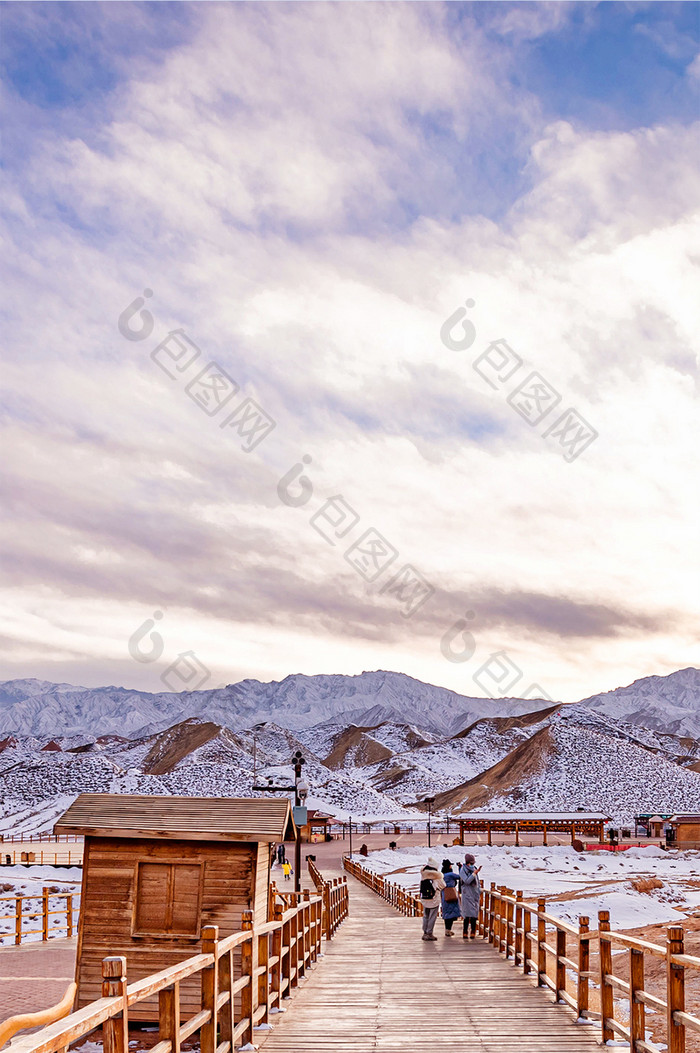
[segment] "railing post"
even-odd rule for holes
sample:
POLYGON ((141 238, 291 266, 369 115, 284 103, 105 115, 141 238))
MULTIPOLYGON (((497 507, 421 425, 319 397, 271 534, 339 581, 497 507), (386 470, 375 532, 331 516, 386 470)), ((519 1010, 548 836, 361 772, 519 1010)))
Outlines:
POLYGON ((258 967, 265 970, 258 975, 257 986, 257 1000, 258 1006, 264 1006, 264 1013, 258 1023, 268 1023, 269 1019, 269 1011, 270 1007, 269 1002, 269 956, 270 935, 268 931, 256 937, 258 958, 258 967))
POLYGON ((274 912, 274 921, 279 923, 278 927, 273 931, 272 942, 272 950, 273 958, 277 959, 271 970, 271 995, 276 995, 274 1002, 278 1009, 280 1008, 282 994, 281 989, 282 964, 283 946, 282 907, 276 905, 274 912))
POLYGON ((495 882, 490 882, 489 903, 488 930, 488 942, 493 945, 495 941, 495 902, 496 890, 495 882))
POLYGON ((566 992, 566 966, 564 960, 567 948, 566 930, 556 927, 556 970, 555 974, 556 994, 556 1002, 562 1001, 561 992, 566 992))
POLYGON ((72 937, 73 933, 73 895, 69 893, 66 900, 67 935, 68 937, 72 937))
POLYGON ((629 994, 630 1010, 629 1024, 630 1034, 630 1050, 636 1050, 637 1040, 644 1040, 646 1036, 645 1031, 645 1007, 643 1002, 639 1000, 638 993, 644 990, 644 952, 636 948, 630 948, 630 990, 629 994))
MULTIPOLYGON (((235 998, 232 992, 232 985, 234 981, 234 961, 233 950, 229 950, 219 957, 219 986, 220 992, 228 992, 229 1000, 221 1009, 219 1013, 220 1043, 229 1042, 231 1051, 233 1048, 233 1034, 235 1026, 235 998)), ((171 1053, 175 1053, 174 1049, 171 1053)))
POLYGON ((324 927, 324 934, 327 940, 331 940, 332 936, 331 915, 331 905, 330 886, 328 882, 325 882, 323 886, 323 905, 324 927))
POLYGON ((609 911, 598 911, 600 974, 601 1022, 601 1032, 603 1045, 615 1038, 615 1033, 608 1022, 614 1019, 614 994, 612 986, 607 982, 607 978, 612 974, 612 946, 611 941, 607 935, 610 931, 609 911))
POLYGON ((532 956, 530 932, 531 926, 531 912, 529 906, 523 905, 523 928, 522 951, 522 966, 524 975, 529 975, 531 971, 531 967, 529 963, 532 956))
POLYGON ((218 1024, 217 1016, 218 976, 218 926, 213 925, 203 927, 201 945, 202 953, 213 955, 214 960, 212 965, 203 969, 201 976, 201 1009, 210 1011, 210 1019, 202 1025, 200 1035, 201 1053, 215 1053, 217 1045, 218 1024))
POLYGON ((102 961, 102 997, 122 997, 122 1011, 103 1022, 103 1045, 104 1053, 128 1053, 128 1010, 126 998, 127 981, 126 976, 126 958, 123 956, 105 957, 102 961))
POLYGON ((15 902, 15 945, 20 945, 22 938, 22 896, 17 896, 15 902))
POLYGON ((674 963, 672 959, 672 955, 679 955, 684 953, 684 929, 680 926, 670 926, 667 930, 667 946, 666 963, 667 985, 667 1031, 668 1053, 685 1053, 685 1026, 674 1021, 674 1012, 685 1012, 685 970, 683 965, 674 963))
POLYGON ((579 1019, 584 1018, 589 1008, 589 978, 587 974, 590 968, 590 941, 588 937, 589 929, 589 916, 579 916, 578 966, 577 1001, 577 1015, 579 1019))
POLYGON ((507 960, 511 955, 511 948, 513 944, 512 935, 512 930, 514 914, 514 906, 510 899, 513 894, 513 890, 506 886, 505 895, 509 897, 505 905, 505 955, 507 960))
POLYGON ((523 897, 523 892, 519 890, 515 892, 516 897, 515 912, 514 954, 514 961, 516 966, 521 963, 522 953, 522 939, 523 905, 522 901, 523 897))
POLYGON ((241 992, 241 1018, 248 1021, 247 1025, 241 1035, 241 1045, 253 1044, 253 1021, 255 997, 254 952, 254 940, 252 932, 253 926, 253 912, 245 909, 242 914, 241 929, 251 933, 250 938, 241 944, 241 977, 248 977, 248 982, 241 992))
POLYGON ((180 1053, 179 981, 175 981, 173 985, 159 992, 159 1040, 171 1042, 171 1053, 180 1053))
POLYGON ((48 941, 48 928, 49 916, 48 912, 49 906, 49 892, 47 888, 43 886, 42 891, 42 941, 48 941))
POLYGON ((543 978, 546 974, 546 967, 547 967, 545 946, 546 940, 546 923, 544 919, 541 915, 544 914, 546 907, 546 902, 544 898, 538 898, 537 903, 538 920, 537 921, 537 954, 538 986, 545 986, 543 978))

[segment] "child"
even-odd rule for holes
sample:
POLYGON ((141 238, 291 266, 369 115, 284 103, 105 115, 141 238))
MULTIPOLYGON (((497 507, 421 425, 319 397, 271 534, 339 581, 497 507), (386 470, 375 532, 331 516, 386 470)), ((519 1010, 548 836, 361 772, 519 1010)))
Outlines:
POLYGON ((282 864, 283 873, 284 873, 285 880, 290 880, 291 873, 292 871, 291 864, 285 859, 282 864))

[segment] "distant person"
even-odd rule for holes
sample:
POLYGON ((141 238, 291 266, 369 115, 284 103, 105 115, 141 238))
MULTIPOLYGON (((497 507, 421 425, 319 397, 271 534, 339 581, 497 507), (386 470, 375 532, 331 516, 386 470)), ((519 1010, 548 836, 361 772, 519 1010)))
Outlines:
POLYGON ((285 859, 282 864, 283 873, 286 881, 290 880, 292 869, 291 864, 285 859))
POLYGON ((368 850, 367 846, 364 842, 359 849, 359 854, 365 857, 368 855, 368 850))
POLYGON ((481 867, 475 867, 475 857, 467 852, 464 858, 464 864, 460 867, 459 875, 461 890, 461 913, 463 920, 463 938, 475 939, 480 900, 480 885, 479 874, 481 867))
POLYGON ((451 869, 453 865, 449 864, 449 869, 445 870, 445 863, 450 863, 446 859, 443 863, 443 879, 445 886, 441 892, 442 904, 442 912, 445 928, 445 937, 453 937, 452 928, 454 921, 461 917, 460 901, 458 891, 459 876, 451 869))
POLYGON ((277 859, 279 864, 281 865, 284 863, 286 856, 285 847, 284 843, 280 843, 277 848, 277 859))
POLYGON ((425 867, 421 870, 420 893, 420 899, 423 906, 422 940, 427 941, 434 941, 438 938, 433 935, 434 928, 441 902, 440 893, 445 886, 439 870, 437 861, 430 856, 425 867))

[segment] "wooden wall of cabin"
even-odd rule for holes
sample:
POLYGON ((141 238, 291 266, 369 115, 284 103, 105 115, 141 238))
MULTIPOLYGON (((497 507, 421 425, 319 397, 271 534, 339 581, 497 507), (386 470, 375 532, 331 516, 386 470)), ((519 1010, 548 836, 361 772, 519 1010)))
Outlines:
MULTIPOLYGON (((84 870, 76 969, 78 1008, 101 996, 101 961, 107 955, 126 955, 128 981, 132 982, 177 963, 201 950, 201 929, 208 924, 218 924, 221 937, 240 930, 243 910, 252 909, 257 924, 267 921, 270 856, 268 843, 218 842, 171 839, 126 839, 107 837, 85 837, 84 870), (138 863, 202 864, 200 935, 196 937, 132 936, 135 918, 138 863)), ((200 981, 198 977, 181 985, 182 1016, 193 1015, 200 1007, 200 981)), ((140 1005, 134 1019, 157 1020, 157 997, 140 1005)))
POLYGON ((676 843, 679 845, 689 843, 693 844, 700 843, 700 823, 692 823, 678 822, 676 829, 676 843))

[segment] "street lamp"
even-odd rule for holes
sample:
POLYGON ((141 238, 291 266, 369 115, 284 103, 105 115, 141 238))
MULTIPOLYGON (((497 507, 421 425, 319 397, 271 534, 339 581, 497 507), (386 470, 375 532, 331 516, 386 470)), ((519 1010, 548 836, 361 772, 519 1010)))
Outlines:
POLYGON ((435 796, 429 797, 426 796, 423 800, 423 803, 427 804, 428 810, 428 821, 427 825, 428 841, 428 848, 432 847, 431 846, 431 808, 435 801, 435 796))
MULTIPOLYGON (((307 797, 309 792, 309 785, 301 779, 302 766, 307 762, 298 749, 291 759, 294 770, 294 785, 286 786, 273 786, 271 776, 267 780, 267 785, 253 785, 252 790, 266 792, 293 792, 295 796, 295 807, 300 807, 307 797)), ((296 834, 295 845, 295 892, 300 892, 301 848, 301 835, 299 826, 295 823, 296 834)))

